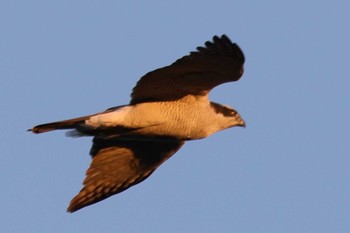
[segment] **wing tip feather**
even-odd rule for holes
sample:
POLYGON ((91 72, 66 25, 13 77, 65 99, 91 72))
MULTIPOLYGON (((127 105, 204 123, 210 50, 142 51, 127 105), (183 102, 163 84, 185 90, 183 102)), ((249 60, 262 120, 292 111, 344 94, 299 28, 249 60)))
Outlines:
POLYGON ((237 44, 232 42, 226 34, 223 34, 220 36, 217 35, 213 36, 212 41, 205 41, 204 46, 200 46, 196 48, 197 50, 190 53, 190 55, 213 55, 217 54, 222 55, 234 57, 241 63, 243 64, 245 62, 245 58, 243 52, 237 44))

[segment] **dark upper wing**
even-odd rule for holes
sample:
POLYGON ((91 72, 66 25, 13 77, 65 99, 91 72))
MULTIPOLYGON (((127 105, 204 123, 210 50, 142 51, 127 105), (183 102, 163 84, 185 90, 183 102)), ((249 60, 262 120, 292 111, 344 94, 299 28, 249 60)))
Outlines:
POLYGON ((236 81, 243 75, 243 66, 245 59, 243 53, 237 44, 231 42, 227 36, 223 35, 221 37, 213 36, 213 42, 207 41, 204 47, 198 47, 196 51, 187 56, 185 56, 170 65, 153 71, 148 73, 139 80, 133 90, 131 96, 132 98, 130 103, 134 104, 142 102, 175 100, 183 97, 187 95, 205 95, 214 87, 225 82, 236 81))
POLYGON ((83 183, 84 186, 78 195, 72 199, 67 211, 73 212, 82 208, 100 201, 113 195, 123 191, 149 177, 154 170, 162 163, 175 153, 185 143, 171 138, 163 141, 157 140, 148 140, 144 139, 134 140, 121 139, 117 138, 113 139, 101 139, 95 137, 91 153, 93 157, 90 167, 86 173, 87 176, 83 183))

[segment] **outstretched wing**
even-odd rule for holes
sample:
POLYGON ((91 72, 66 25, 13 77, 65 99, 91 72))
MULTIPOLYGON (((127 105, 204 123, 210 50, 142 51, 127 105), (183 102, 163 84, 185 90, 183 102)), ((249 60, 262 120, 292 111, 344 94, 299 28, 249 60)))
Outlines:
POLYGON ((220 37, 214 35, 213 42, 207 41, 204 47, 198 47, 196 52, 190 52, 190 55, 185 56, 170 65, 153 71, 148 73, 139 80, 133 90, 131 96, 132 98, 130 103, 134 104, 142 102, 161 101, 167 101, 180 99, 187 95, 207 95, 210 90, 216 86, 226 82, 235 81, 239 80, 243 73, 243 66, 245 59, 242 51, 237 44, 231 42, 225 34, 220 37))
POLYGON ((152 172, 161 164, 175 153, 185 142, 174 139, 161 139, 141 138, 131 139, 111 138, 113 139, 100 138, 96 136, 91 151, 93 157, 90 167, 86 173, 87 176, 83 183, 84 186, 78 195, 72 199, 67 211, 72 212, 76 211, 86 206, 93 204, 125 190, 132 186, 141 182, 151 175, 152 172))

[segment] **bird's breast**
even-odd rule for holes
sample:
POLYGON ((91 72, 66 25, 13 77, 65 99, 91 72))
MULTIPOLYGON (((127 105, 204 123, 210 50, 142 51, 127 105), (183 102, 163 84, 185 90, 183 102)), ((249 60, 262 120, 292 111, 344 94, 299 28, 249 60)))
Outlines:
POLYGON ((198 104, 192 104, 177 102, 159 102, 155 103, 145 103, 135 107, 130 115, 135 127, 140 126, 140 128, 133 132, 145 135, 167 136, 179 138, 184 140, 188 140, 204 138, 211 134, 211 125, 213 124, 208 117, 208 109, 198 104))

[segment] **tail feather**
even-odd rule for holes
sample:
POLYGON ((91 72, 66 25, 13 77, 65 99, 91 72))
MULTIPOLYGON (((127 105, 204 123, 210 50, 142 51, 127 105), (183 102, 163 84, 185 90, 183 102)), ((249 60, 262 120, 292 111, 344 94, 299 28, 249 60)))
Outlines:
MULTIPOLYGON (((75 129, 83 124, 85 120, 89 119, 89 118, 97 115, 114 111, 118 110, 117 109, 125 107, 127 105, 123 105, 121 106, 113 107, 106 110, 106 111, 86 116, 60 121, 48 123, 35 126, 32 128, 27 130, 36 134, 43 133, 55 130, 75 129)), ((75 132, 71 135, 68 133, 69 136, 81 136, 83 135, 78 135, 74 134, 77 132, 75 132)), ((84 129, 87 130, 87 128, 84 129)))
POLYGON ((36 134, 43 133, 55 130, 70 129, 74 129, 81 124, 86 120, 91 117, 91 115, 89 116, 85 116, 62 121, 53 122, 39 125, 35 126, 31 129, 27 130, 36 134))

